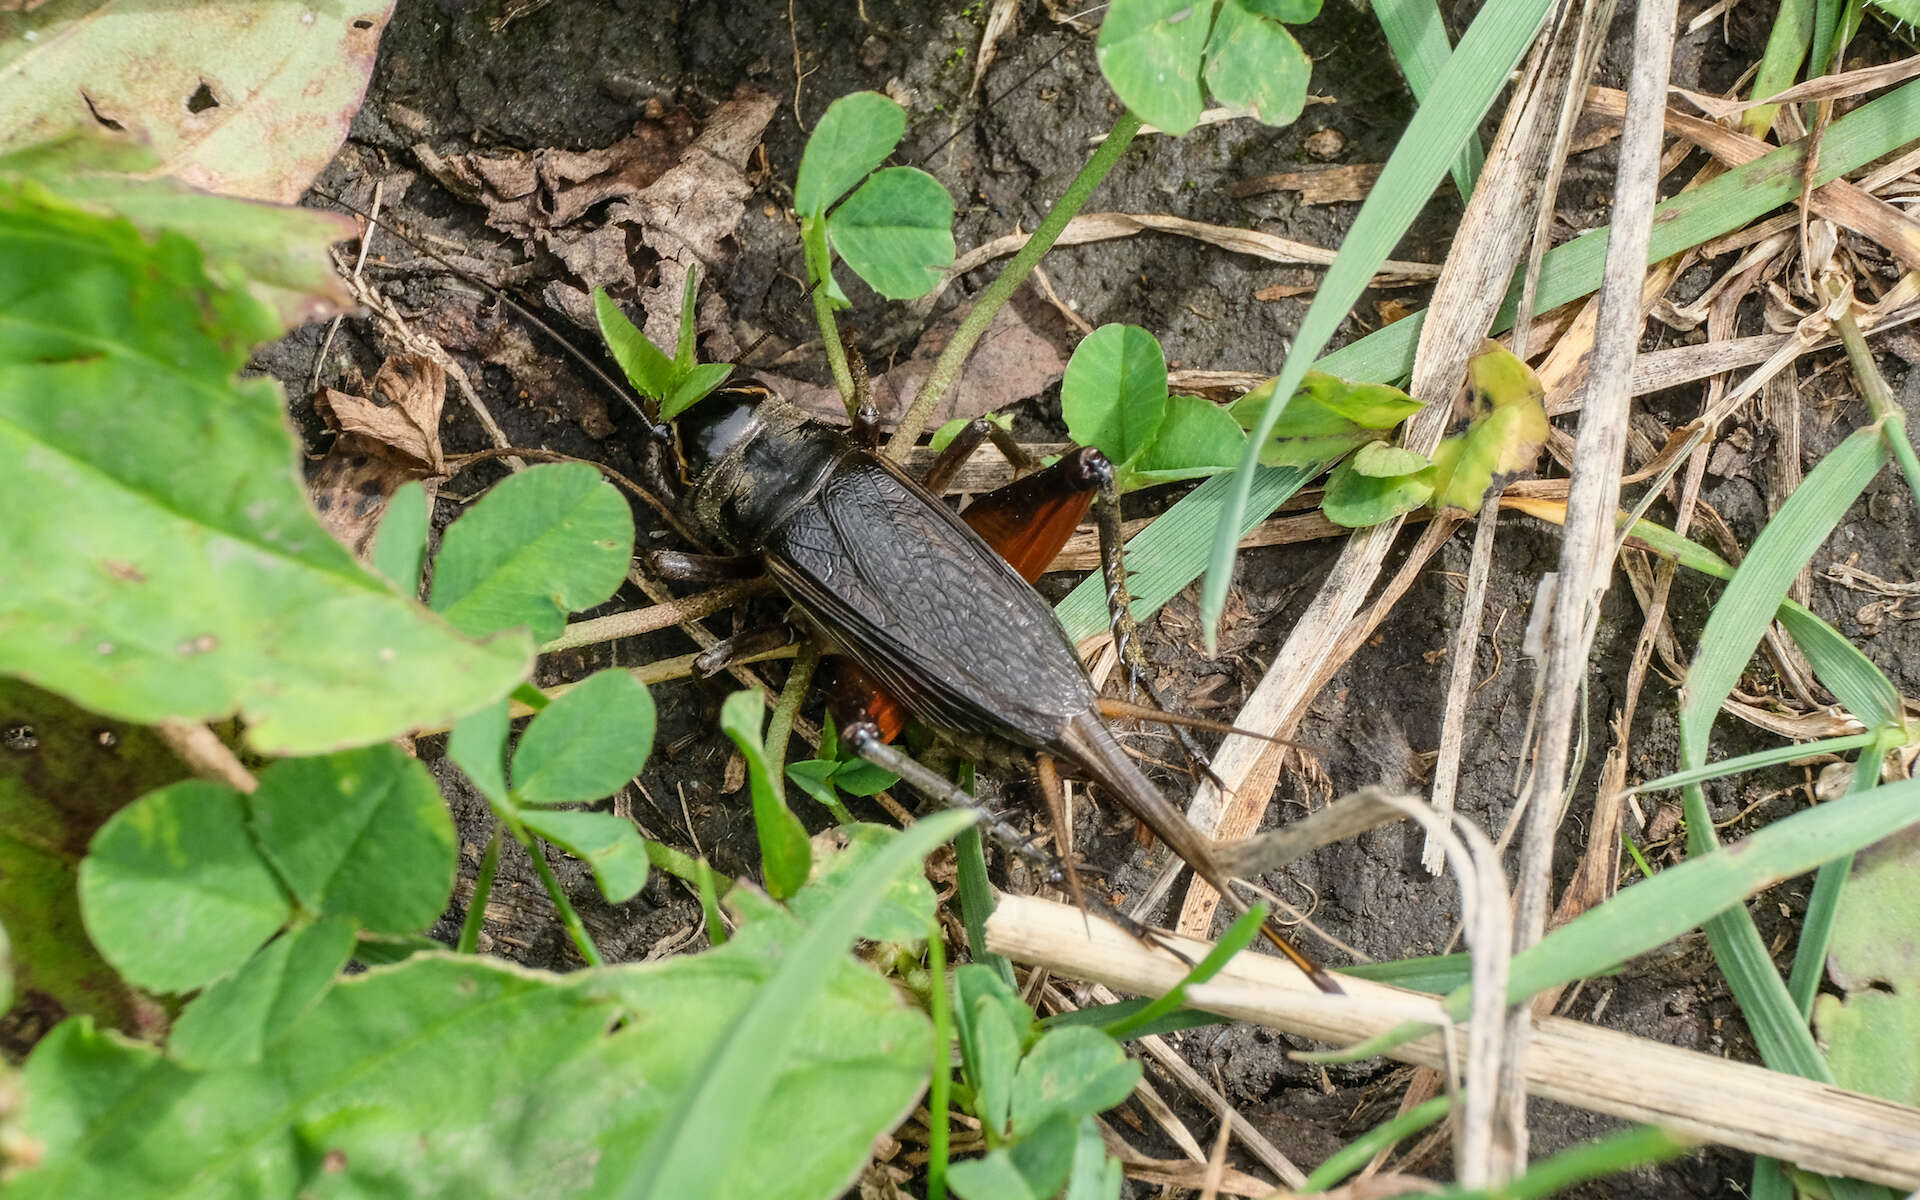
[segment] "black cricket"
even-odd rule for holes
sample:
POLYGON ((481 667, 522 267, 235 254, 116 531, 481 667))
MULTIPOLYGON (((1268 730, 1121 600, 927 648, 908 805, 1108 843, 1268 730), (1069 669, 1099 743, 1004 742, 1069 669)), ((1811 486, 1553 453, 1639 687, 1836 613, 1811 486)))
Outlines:
MULTIPOLYGON (((1210 839, 1195 830, 1133 763, 1100 713, 1098 694, 1050 607, 1014 569, 950 508, 872 447, 872 424, 856 421, 853 433, 814 420, 761 384, 743 381, 703 401, 677 421, 688 474, 687 510, 694 529, 735 554, 761 563, 829 652, 846 655, 914 718, 972 758, 1001 764, 1040 757, 1044 784, 1049 755, 1063 760, 1106 789, 1236 908, 1248 908, 1229 886, 1210 839)), ((1333 980, 1268 923, 1262 933, 1324 991, 1339 992, 1333 980)), ((848 745, 866 758, 885 748, 872 724, 856 720, 847 730, 848 745)), ((1077 453, 1078 469, 1112 473, 1103 455, 1089 449, 1077 453)))

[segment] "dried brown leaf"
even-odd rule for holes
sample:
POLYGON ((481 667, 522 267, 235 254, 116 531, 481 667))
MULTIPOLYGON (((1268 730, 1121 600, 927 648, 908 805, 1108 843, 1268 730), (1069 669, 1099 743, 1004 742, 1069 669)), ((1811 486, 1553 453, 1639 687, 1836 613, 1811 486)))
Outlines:
POLYGON ((425 356, 402 354, 389 358, 377 373, 368 398, 328 389, 318 405, 340 431, 339 437, 309 481, 309 489, 322 522, 341 541, 364 558, 392 494, 406 482, 438 478, 446 473, 438 431, 447 378, 441 366, 425 356))

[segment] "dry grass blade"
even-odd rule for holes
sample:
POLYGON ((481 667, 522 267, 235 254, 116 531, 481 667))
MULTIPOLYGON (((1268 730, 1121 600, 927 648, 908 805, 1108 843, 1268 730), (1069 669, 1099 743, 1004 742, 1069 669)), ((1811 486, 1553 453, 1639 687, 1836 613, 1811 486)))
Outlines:
MULTIPOLYGON (((1332 264, 1336 251, 1252 230, 1207 224, 1169 215, 1107 212, 1077 215, 1066 227, 1054 245, 1058 246, 1078 245, 1130 237, 1150 231, 1188 237, 1228 250, 1279 263, 1324 266, 1332 264)), ((1012 234, 990 241, 960 256, 948 271, 949 282, 996 259, 1015 253, 1029 240, 1026 234, 1012 234)), ((1435 279, 1441 270, 1432 264, 1388 260, 1374 280, 1375 286, 1395 286, 1435 279)))
MULTIPOLYGON (((1811 191, 1807 203, 1812 212, 1882 244, 1911 267, 1920 266, 1920 224, 1898 208, 1843 180, 1835 180, 1811 191)), ((1775 149, 1767 143, 1710 122, 1668 111, 1664 113, 1665 128, 1703 148, 1732 167, 1748 163, 1775 149)), ((1625 97, 1613 89, 1594 88, 1589 91, 1589 110, 1611 115, 1624 112, 1625 97)))
POLYGON ((1754 108, 1842 98, 1892 86, 1920 74, 1920 55, 1892 63, 1821 76, 1772 95, 1739 101, 1730 101, 1681 88, 1673 88, 1674 93, 1684 97, 1709 116, 1717 119, 1735 116, 1754 108))
POLYGON ((771 580, 761 578, 721 586, 699 594, 646 607, 570 623, 559 637, 539 648, 542 653, 550 653, 648 633, 729 610, 751 597, 772 590, 771 580))
POLYGON ((1323 846, 1352 837, 1409 814, 1410 797, 1392 795, 1377 786, 1356 791, 1299 820, 1293 821, 1271 832, 1222 846, 1217 851, 1222 868, 1232 875, 1250 876, 1280 869, 1323 846))
MULTIPOLYGON (((1617 509, 1627 436, 1631 370, 1644 323, 1643 297, 1660 161, 1662 113, 1671 58, 1676 13, 1670 0, 1647 0, 1635 13, 1636 52, 1622 132, 1612 225, 1568 506, 1568 519, 1540 683, 1539 734, 1526 804, 1530 807, 1518 869, 1517 949, 1534 945, 1541 937, 1549 904, 1554 833, 1559 827, 1574 723, 1600 601, 1608 587, 1615 550, 1614 515, 1617 509)), ((1525 1077, 1533 1027, 1527 1006, 1516 1008, 1509 1031, 1508 1066, 1516 1082, 1525 1077)), ((1522 1154, 1525 1148, 1524 1126, 1515 1125, 1522 1154)))
MULTIPOLYGON (((1574 1021, 1550 1017, 1532 1019, 1533 1039, 1525 1077, 1528 1093, 1629 1120, 1652 1122, 1684 1134, 1796 1163, 1808 1170, 1880 1182, 1909 1189, 1920 1187, 1920 1109, 1574 1021)), ((1438 1006, 1434 998, 1352 978, 1341 980, 1347 997, 1325 998, 1287 964, 1267 955, 1240 955, 1213 982, 1188 989, 1194 1007, 1330 1043, 1347 1045, 1386 1032, 1408 1019, 1432 1019, 1438 1006)), ((1029 897, 1005 896, 987 925, 989 949, 1020 961, 1047 966, 1059 974, 1100 981, 1122 993, 1159 995, 1184 978, 1184 964, 1100 920, 1089 922, 1073 907, 1029 897)), ((1442 1035, 1434 1033, 1389 1050, 1393 1058, 1437 1068, 1446 1061, 1442 1035)), ((1204 943, 1173 937, 1174 947, 1198 960, 1209 949, 1204 943)))

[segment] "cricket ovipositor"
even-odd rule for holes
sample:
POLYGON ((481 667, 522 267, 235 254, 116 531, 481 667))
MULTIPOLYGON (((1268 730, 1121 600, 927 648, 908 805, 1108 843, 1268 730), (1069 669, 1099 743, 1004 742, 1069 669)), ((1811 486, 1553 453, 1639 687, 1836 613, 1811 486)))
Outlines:
MULTIPOLYGON (((679 418, 689 477, 688 514, 694 527, 730 551, 760 561, 826 649, 847 657, 908 714, 971 756, 998 763, 1037 754, 1063 759, 1106 790, 1219 892, 1240 907, 1209 839, 1193 828, 1136 766, 1100 714, 1098 694, 1053 611, 1014 567, 960 517, 896 465, 842 430, 816 421, 760 384, 726 388, 679 418)), ((1338 991, 1324 972, 1269 926, 1266 936, 1324 990, 1338 991)), ((1112 471, 1097 451, 1085 450, 1078 461, 1095 470, 1112 471)))

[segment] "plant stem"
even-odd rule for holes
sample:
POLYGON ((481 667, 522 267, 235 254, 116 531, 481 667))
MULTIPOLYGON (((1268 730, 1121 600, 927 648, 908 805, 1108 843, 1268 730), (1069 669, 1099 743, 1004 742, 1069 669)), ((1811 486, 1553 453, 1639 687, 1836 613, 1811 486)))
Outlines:
POLYGON ((928 944, 929 966, 931 975, 930 1012, 934 1028, 934 1058, 928 1098, 928 1200, 945 1200, 949 1150, 949 1124, 947 1115, 950 1102, 953 1034, 947 994, 948 987, 945 952, 940 925, 937 918, 931 922, 928 944))
POLYGON ((770 717, 763 744, 770 771, 783 781, 787 746, 795 717, 809 687, 820 658, 818 647, 808 642, 798 652, 783 689, 770 717))
POLYGON ((706 923, 710 947, 717 949, 727 942, 727 930, 719 905, 718 892, 713 871, 704 860, 698 860, 697 888, 704 919, 706 923))
POLYGON ((1906 478, 1916 506, 1920 506, 1920 462, 1907 432, 1904 411, 1894 398, 1850 310, 1838 318, 1835 323, 1862 394, 1876 420, 1880 422, 1890 453, 1899 464, 1906 478))
POLYGON ((521 839, 555 906, 564 927, 587 963, 596 967, 606 965, 548 864, 538 839, 523 835, 521 839))
POLYGON ((456 947, 457 952, 464 954, 475 953, 477 946, 477 940, 484 922, 485 912, 496 875, 504 826, 496 822, 479 868, 473 892, 456 947))
POLYGON ((817 324, 820 329, 826 354, 835 383, 850 414, 853 406, 854 384, 834 315, 830 292, 833 286, 831 281, 832 257, 827 246, 823 220, 802 220, 802 238, 809 269, 811 299, 817 324))
POLYGON ((887 444, 886 454, 901 460, 916 441, 939 400, 958 377, 961 366, 998 311, 1025 280, 1118 161, 1141 126, 1140 118, 1126 111, 1026 242, 978 299, 937 360, 887 444))

